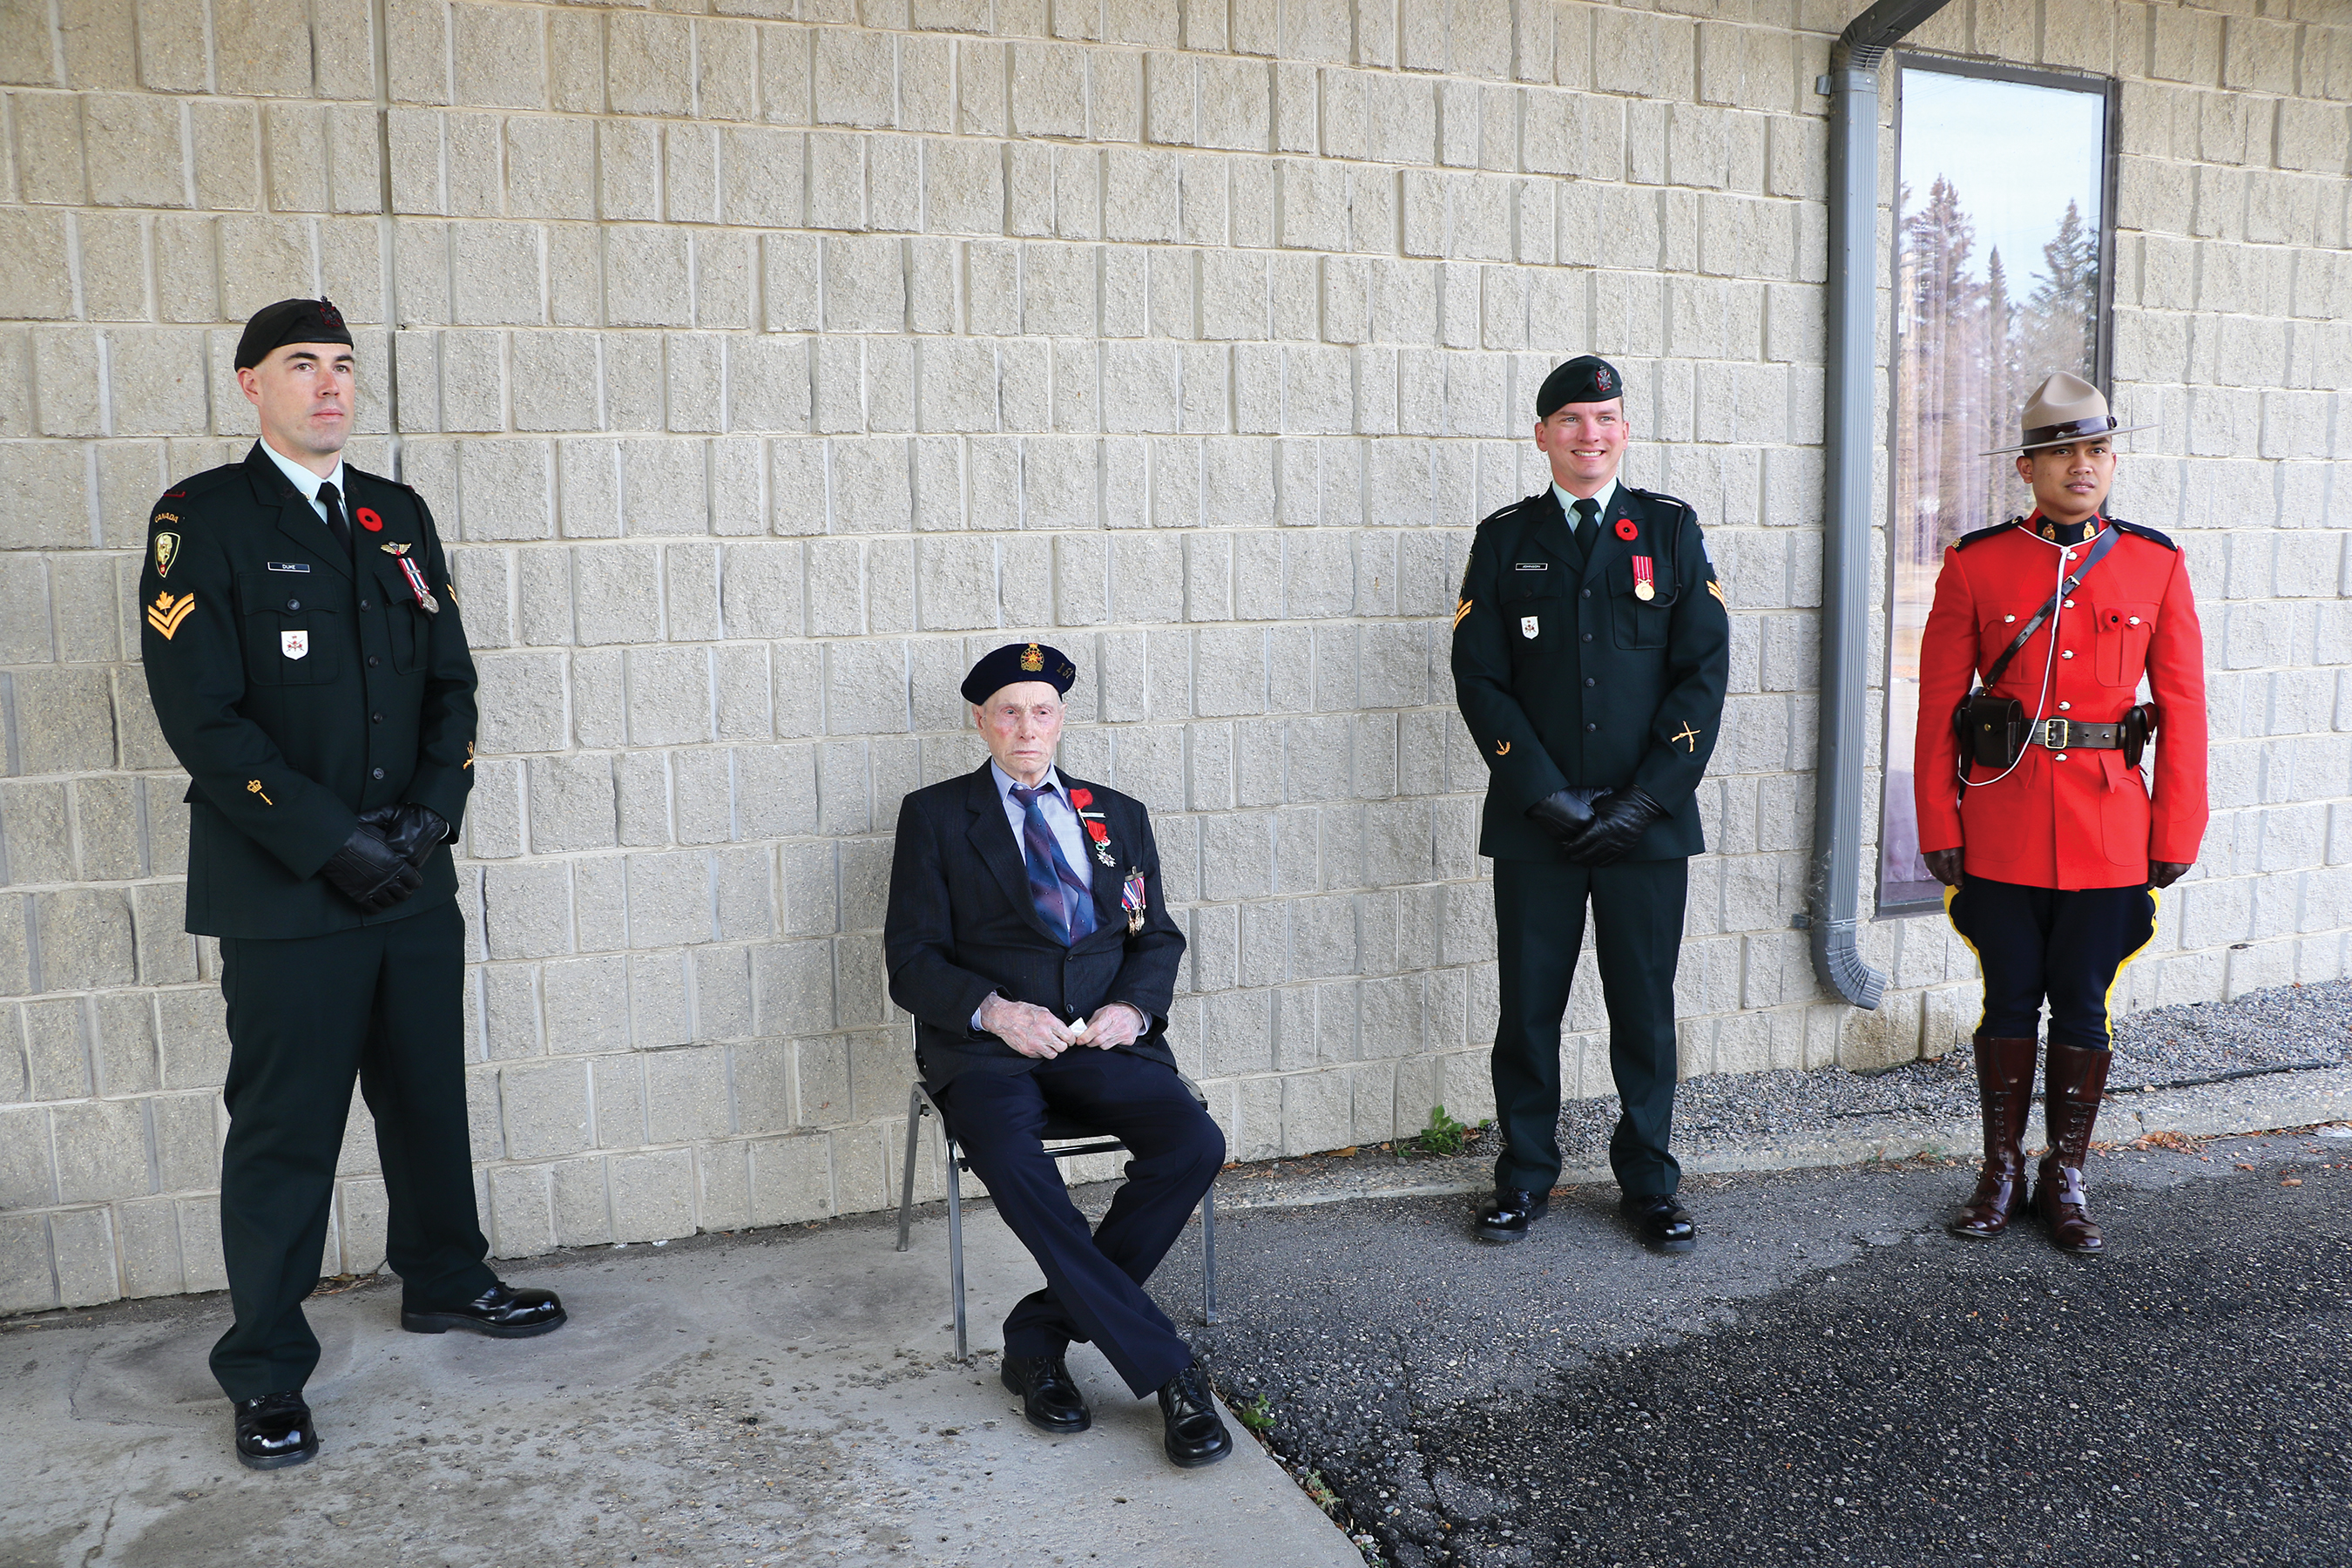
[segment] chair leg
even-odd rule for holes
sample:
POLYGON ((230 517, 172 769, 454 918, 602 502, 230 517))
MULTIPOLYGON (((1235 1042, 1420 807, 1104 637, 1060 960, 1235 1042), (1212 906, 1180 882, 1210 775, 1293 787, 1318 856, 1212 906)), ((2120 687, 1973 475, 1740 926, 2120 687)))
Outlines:
POLYGON ((947 1169, 949 1234, 955 1357, 959 1363, 969 1361, 967 1332, 964 1270, 961 1232, 961 1216, 958 1155, 951 1136, 943 1139, 947 1169))
POLYGON ((1204 1295, 1203 1323, 1212 1327, 1217 1323, 1216 1277, 1213 1184, 1203 1194, 1201 1206, 1202 1220, 1202 1241, 1204 1262, 1204 1295))
POLYGON ((898 1218, 898 1234, 896 1251, 903 1253, 909 1249, 911 1219, 916 1164, 919 1151, 919 1136, 922 1115, 920 1090, 910 1090, 901 1199, 898 1218))

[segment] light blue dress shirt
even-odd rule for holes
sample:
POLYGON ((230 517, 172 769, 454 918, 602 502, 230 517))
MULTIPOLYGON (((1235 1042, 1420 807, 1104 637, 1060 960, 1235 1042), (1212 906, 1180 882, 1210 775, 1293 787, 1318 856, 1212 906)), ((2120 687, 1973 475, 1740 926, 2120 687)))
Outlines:
POLYGON ((260 442, 260 447, 299 493, 307 499, 321 522, 326 521, 325 507, 319 498, 320 488, 326 483, 333 483, 345 502, 347 521, 349 517, 348 490, 344 465, 340 458, 331 475, 321 477, 280 454, 265 439, 260 442))
MULTIPOLYGON (((1580 520, 1576 509, 1576 499, 1555 481, 1552 488, 1561 508, 1567 524, 1572 534, 1580 520)), ((1598 519, 1606 519, 1618 486, 1618 479, 1614 476, 1591 498, 1599 503, 1598 519)))
MULTIPOLYGON (((1038 807, 1071 869, 1090 890, 1094 861, 1075 808, 1067 802, 1066 786, 1055 768, 1049 767, 1041 784, 1052 784, 1052 793, 1036 796, 1038 807)), ((1024 807, 1010 792, 1020 784, 992 759, 990 771, 1019 855, 1025 864, 1024 807)), ((978 1008, 971 1018, 971 1026, 975 1033, 982 1032, 978 1008)))

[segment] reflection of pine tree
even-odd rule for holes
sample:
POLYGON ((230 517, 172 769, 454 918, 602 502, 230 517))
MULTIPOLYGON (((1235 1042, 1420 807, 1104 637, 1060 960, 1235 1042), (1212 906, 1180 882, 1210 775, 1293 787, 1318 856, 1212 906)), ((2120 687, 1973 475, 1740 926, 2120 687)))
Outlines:
POLYGON ((2077 204, 2070 200, 2052 239, 2042 247, 2045 270, 2028 300, 2034 318, 2034 346, 2046 374, 2063 369, 2091 379, 2095 367, 2098 290, 2098 234, 2083 221, 2077 204))
POLYGON ((1975 456, 1983 450, 1990 367, 2006 357, 1991 353, 1987 333, 1990 291, 1970 271, 1976 231, 1955 186, 1940 175, 1932 183, 1925 205, 1905 218, 1902 226, 1905 331, 1902 346, 1905 415, 1899 426, 1916 549, 1928 560, 1960 533, 1979 526, 1989 498, 1987 467, 1975 456))

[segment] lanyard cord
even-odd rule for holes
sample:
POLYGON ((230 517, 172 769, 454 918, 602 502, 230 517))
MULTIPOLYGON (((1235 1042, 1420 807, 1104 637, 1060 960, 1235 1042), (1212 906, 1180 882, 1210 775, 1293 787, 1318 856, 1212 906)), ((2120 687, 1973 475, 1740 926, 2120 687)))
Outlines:
MULTIPOLYGON (((2044 716, 2043 708, 2048 699, 2066 591, 2065 567, 2069 557, 2067 547, 2054 546, 2057 556, 2057 574, 2047 632, 2049 642, 2045 654, 2045 669, 2035 707, 2035 714, 2029 730, 2029 737, 2042 725, 2044 716)), ((1991 779, 1971 782, 1968 776, 1971 760, 1964 752, 1956 757, 1956 773, 1964 790, 1969 787, 1981 788, 2006 779, 2023 761, 2032 743, 2030 737, 2025 747, 2021 749, 2017 759, 1991 779)))

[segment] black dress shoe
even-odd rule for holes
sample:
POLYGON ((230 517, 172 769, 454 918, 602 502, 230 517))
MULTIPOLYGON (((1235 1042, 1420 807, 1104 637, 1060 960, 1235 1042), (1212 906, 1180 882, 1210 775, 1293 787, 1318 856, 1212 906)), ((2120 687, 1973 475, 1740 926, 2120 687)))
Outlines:
POLYGON ((1079 1389, 1061 1357, 1027 1357, 1006 1354, 1003 1358, 1001 1379, 1006 1388, 1023 1398, 1024 1417, 1034 1426, 1055 1435, 1072 1435, 1088 1430, 1092 1417, 1079 1389))
POLYGON ((319 1443, 310 1410, 300 1391, 280 1391, 234 1403, 236 1423, 235 1447, 238 1458, 247 1467, 257 1469, 272 1469, 303 1464, 315 1456, 319 1443))
POLYGON ((1165 1423, 1163 1447, 1172 1462, 1181 1468, 1200 1468, 1216 1463, 1231 1455, 1234 1445, 1197 1363, 1172 1377, 1157 1391, 1165 1423))
POLYGON ((403 1304, 401 1326, 411 1332, 439 1333, 460 1328, 491 1337, 509 1338, 531 1337, 554 1331, 566 1321, 567 1315, 555 1293, 539 1289, 516 1289, 500 1281, 471 1301, 454 1308, 417 1309, 403 1304))
POLYGON ((1628 1217, 1645 1246, 1657 1252, 1682 1253, 1696 1249, 1696 1223, 1674 1194, 1627 1194, 1621 1196, 1621 1212, 1628 1217))
POLYGON ((1481 1239, 1500 1243, 1517 1242, 1524 1238, 1533 1222, 1544 1216, 1549 1208, 1549 1194, 1522 1189, 1498 1187, 1492 1197, 1482 1205, 1474 1225, 1474 1234, 1481 1239))

